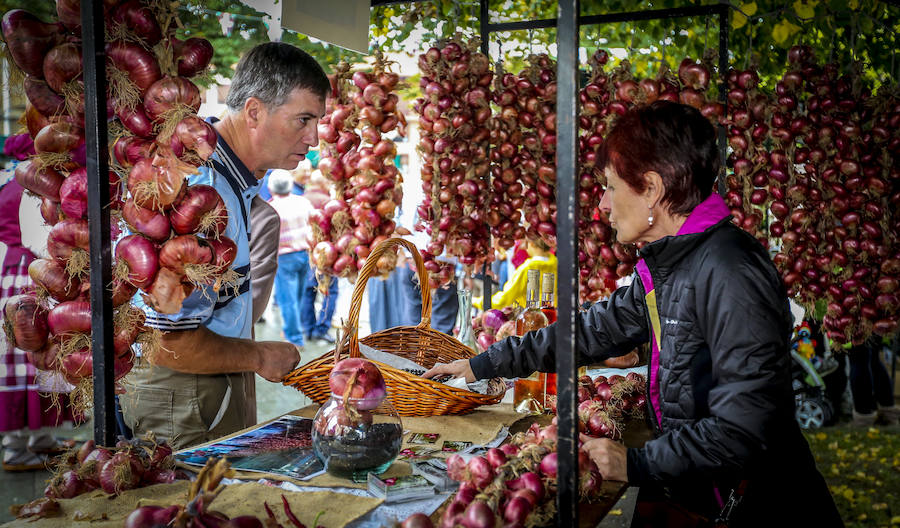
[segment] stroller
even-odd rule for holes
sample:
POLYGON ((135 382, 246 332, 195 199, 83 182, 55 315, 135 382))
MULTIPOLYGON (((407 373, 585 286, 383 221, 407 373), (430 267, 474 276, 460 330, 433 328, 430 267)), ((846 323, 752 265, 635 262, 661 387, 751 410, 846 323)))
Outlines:
POLYGON ((816 342, 812 338, 812 333, 808 324, 804 321, 795 330, 790 352, 792 360, 792 384, 795 400, 795 416, 801 428, 806 429, 818 429, 831 420, 834 410, 831 403, 826 397, 823 377, 834 371, 838 366, 838 362, 832 355, 826 339, 824 356, 818 355, 815 350, 816 342))

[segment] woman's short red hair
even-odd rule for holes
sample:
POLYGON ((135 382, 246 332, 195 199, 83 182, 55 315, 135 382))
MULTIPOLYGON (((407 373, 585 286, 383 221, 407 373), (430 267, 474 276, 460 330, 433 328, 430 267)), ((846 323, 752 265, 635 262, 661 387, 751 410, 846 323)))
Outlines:
POLYGON ((611 165, 619 177, 638 193, 646 188, 645 172, 654 171, 660 174, 666 190, 661 202, 671 214, 687 214, 711 194, 720 166, 715 127, 694 107, 668 101, 657 101, 652 104, 633 108, 618 120, 601 146, 596 166, 603 170, 611 165))

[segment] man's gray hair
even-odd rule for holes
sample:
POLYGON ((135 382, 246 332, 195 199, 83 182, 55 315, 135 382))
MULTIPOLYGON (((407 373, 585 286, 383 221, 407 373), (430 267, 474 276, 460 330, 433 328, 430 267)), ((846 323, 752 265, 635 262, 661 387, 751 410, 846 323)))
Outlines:
POLYGON ((306 89, 325 98, 331 89, 330 83, 322 68, 314 58, 304 51, 290 44, 279 42, 270 42, 257 45, 245 54, 238 63, 226 101, 229 110, 236 112, 241 110, 250 97, 257 97, 269 108, 277 107, 285 103, 291 92, 297 88, 306 89))
POLYGON ((293 178, 290 172, 282 169, 275 169, 269 174, 268 181, 268 187, 270 192, 274 195, 287 195, 291 193, 294 182, 293 178))

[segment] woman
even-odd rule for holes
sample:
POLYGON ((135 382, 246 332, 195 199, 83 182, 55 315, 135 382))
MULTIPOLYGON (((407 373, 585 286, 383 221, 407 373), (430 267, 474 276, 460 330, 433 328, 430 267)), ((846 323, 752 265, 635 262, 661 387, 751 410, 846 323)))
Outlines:
MULTIPOLYGON (((648 413, 655 437, 640 448, 627 448, 608 439, 582 437, 583 445, 606 479, 624 481, 641 488, 634 519, 637 525, 674 525, 673 517, 652 517, 645 508, 652 504, 673 505, 697 526, 715 520, 733 489, 741 498, 731 517, 730 526, 777 524, 812 526, 842 525, 837 510, 795 420, 788 348, 792 322, 784 287, 765 250, 752 236, 732 225, 727 205, 713 190, 719 166, 715 129, 696 109, 662 100, 624 115, 610 133, 598 160, 608 181, 600 203, 621 243, 644 243, 637 269, 638 280, 615 291, 606 304, 597 303, 577 318, 579 365, 598 362, 650 340, 652 352, 648 371, 648 413)), ((524 376, 535 370, 554 371, 555 324, 544 329, 500 342, 476 357, 433 368, 424 376, 450 374, 471 379, 524 376)))

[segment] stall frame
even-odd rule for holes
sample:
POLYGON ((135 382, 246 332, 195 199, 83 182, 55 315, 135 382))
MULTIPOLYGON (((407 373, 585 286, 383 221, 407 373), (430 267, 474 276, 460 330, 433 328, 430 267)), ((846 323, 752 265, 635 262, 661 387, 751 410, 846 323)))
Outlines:
MULTIPOLYGON (((94 398, 94 441, 101 445, 113 445, 115 440, 114 364, 111 290, 112 264, 109 205, 107 123, 99 114, 105 107, 106 80, 104 51, 103 5, 101 0, 86 0, 81 3, 85 97, 87 169, 89 209, 91 302, 94 398)), ((557 27, 557 116, 557 211, 557 253, 560 262, 577 262, 577 230, 578 204, 575 198, 578 138, 578 131, 575 117, 578 105, 578 55, 580 26, 609 23, 698 16, 719 16, 719 75, 728 68, 728 3, 711 5, 581 16, 579 0, 559 0, 557 18, 499 23, 489 22, 488 0, 480 0, 480 26, 482 51, 488 56, 489 35, 493 32, 557 27)), ((578 279, 576 267, 560 266, 558 277, 558 326, 568 331, 556 333, 558 400, 559 434, 558 506, 557 527, 578 526, 577 414, 576 409, 577 366, 575 358, 578 342, 575 330, 578 310, 578 279)), ((371 6, 393 3, 408 3, 415 0, 388 1, 372 0, 371 6)), ((725 155, 725 130, 720 128, 720 154, 725 155)), ((724 89, 719 89, 719 98, 723 105, 727 104, 724 89)), ((486 280, 485 302, 489 303, 490 283, 486 280)))

